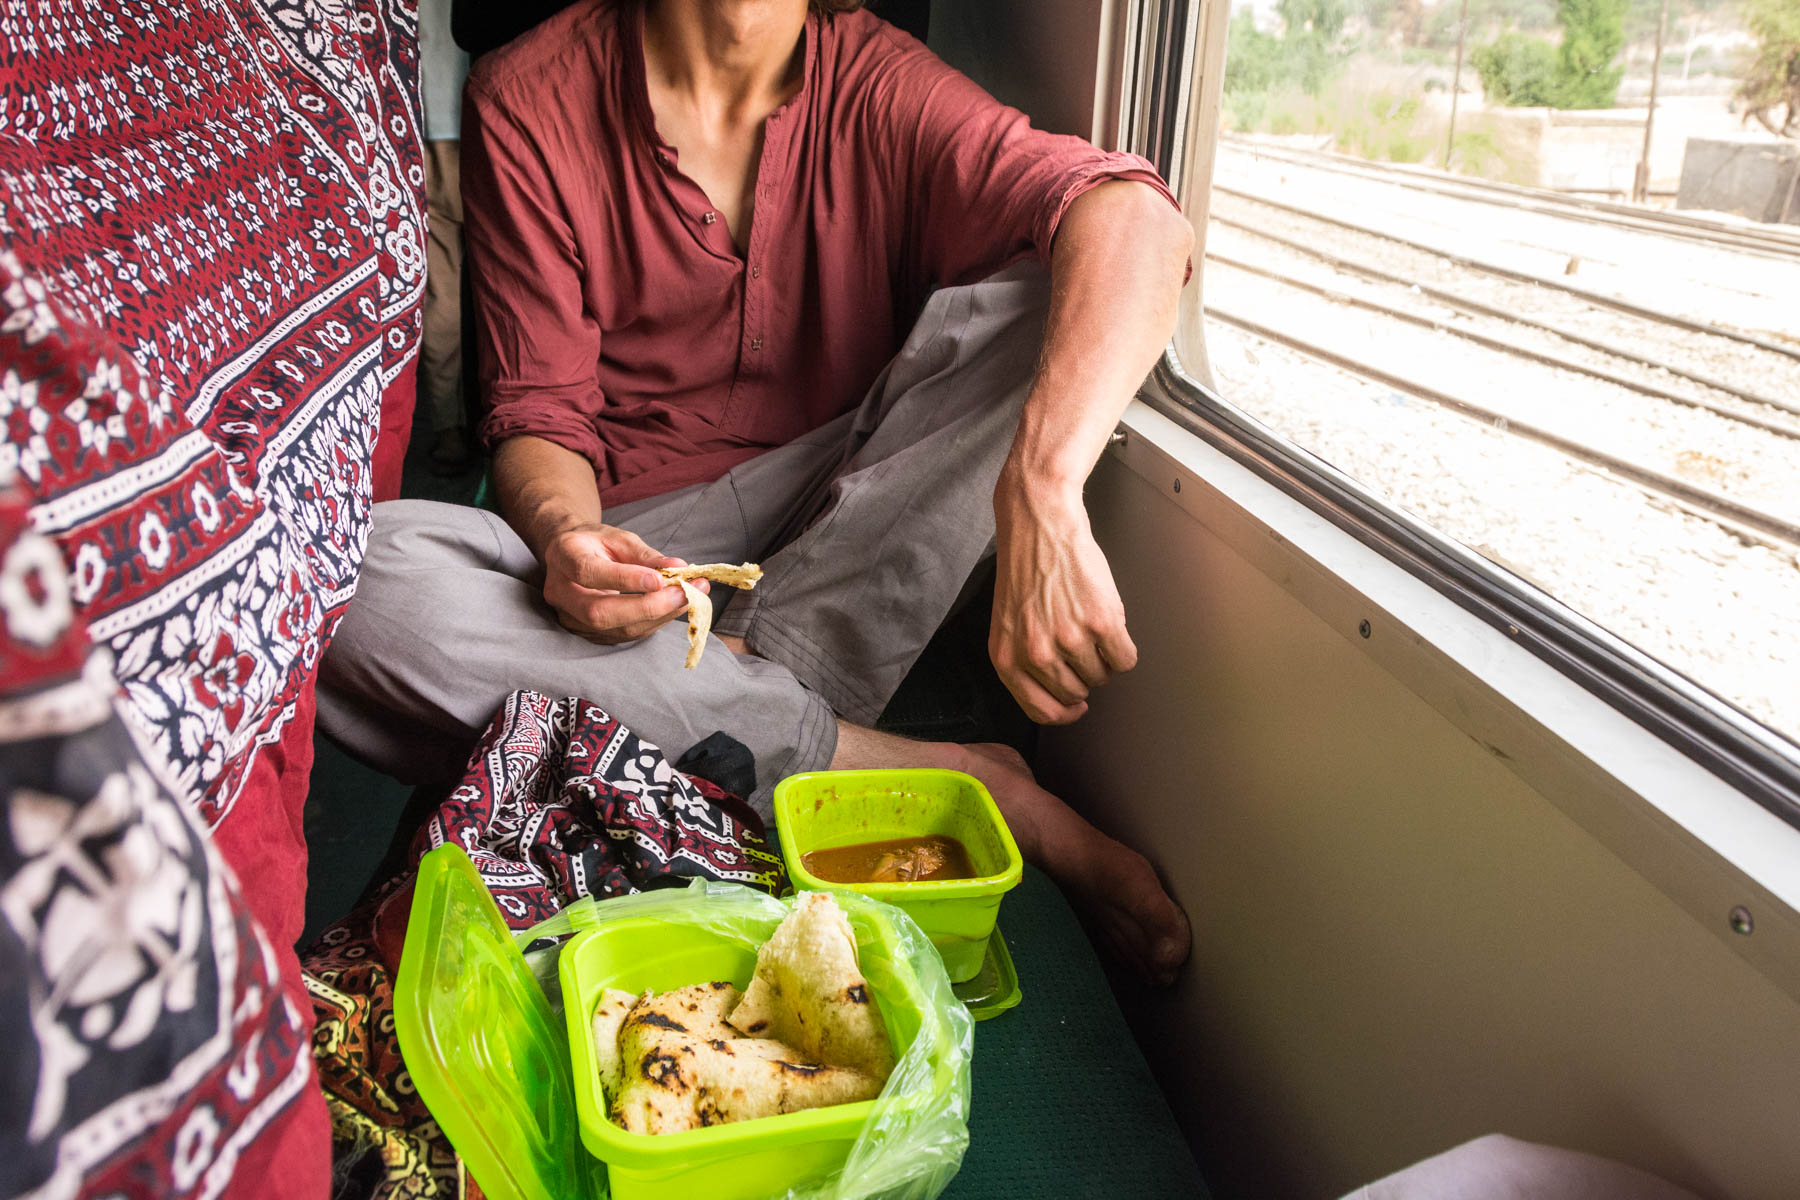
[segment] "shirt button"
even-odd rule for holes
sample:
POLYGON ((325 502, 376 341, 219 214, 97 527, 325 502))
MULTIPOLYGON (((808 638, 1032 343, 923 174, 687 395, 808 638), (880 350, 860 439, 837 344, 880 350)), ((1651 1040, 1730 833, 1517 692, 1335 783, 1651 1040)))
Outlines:
POLYGON ((715 223, 717 219, 717 214, 714 210, 703 213, 701 219, 704 224, 709 226, 715 223))
POLYGON ((751 349, 754 351, 758 351, 762 348, 763 340, 759 337, 751 339, 751 349))
POLYGON ((751 266, 751 274, 752 278, 760 278, 760 266, 751 266))

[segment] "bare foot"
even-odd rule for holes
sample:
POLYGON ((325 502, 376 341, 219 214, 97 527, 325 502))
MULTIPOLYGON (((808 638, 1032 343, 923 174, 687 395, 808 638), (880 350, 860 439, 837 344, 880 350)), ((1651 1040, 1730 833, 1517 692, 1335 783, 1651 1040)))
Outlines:
POLYGON ((966 746, 968 761, 963 768, 987 785, 1026 857, 1046 871, 1087 907, 1113 951, 1144 978, 1158 984, 1170 983, 1190 952, 1190 926, 1180 906, 1165 892, 1151 864, 1140 854, 1098 830, 1057 797, 1037 785, 1022 757, 1008 745, 987 743, 966 746))

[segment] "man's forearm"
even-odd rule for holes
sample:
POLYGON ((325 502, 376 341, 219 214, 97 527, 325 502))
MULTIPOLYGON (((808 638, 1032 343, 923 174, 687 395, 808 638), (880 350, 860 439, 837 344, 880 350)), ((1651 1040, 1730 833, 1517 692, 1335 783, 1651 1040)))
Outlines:
POLYGON ((547 544, 559 534, 575 529, 600 527, 603 512, 592 465, 581 455, 540 437, 516 436, 501 443, 494 456, 493 480, 503 516, 541 561, 547 544))
POLYGON ((1149 186, 1131 181, 1112 181, 1088 191, 1071 205, 1060 222, 1051 260, 1052 292, 1043 355, 1001 483, 999 498, 1026 493, 1076 497, 1128 402, 1158 358, 1174 328, 1192 237, 1187 221, 1149 186))

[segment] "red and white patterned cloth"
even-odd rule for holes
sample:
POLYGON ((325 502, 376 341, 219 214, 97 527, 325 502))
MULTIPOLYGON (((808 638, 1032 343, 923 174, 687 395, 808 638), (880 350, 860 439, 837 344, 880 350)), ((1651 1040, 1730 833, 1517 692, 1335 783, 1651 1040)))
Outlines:
MULTIPOLYGON (((413 0, 19 0, 0 14, 0 487, 17 489, 34 529, 60 557, 72 627, 86 629, 116 684, 120 709, 168 790, 207 828, 267 935, 270 975, 305 1012, 292 944, 303 923, 305 860, 301 815, 311 757, 313 671, 356 582, 373 500, 396 492, 409 421, 425 249, 413 0)), ((59 1145, 57 1162, 110 1161, 72 1126, 29 1124, 32 1153, 59 1145)), ((128 1194, 216 1194, 232 1180, 228 1168, 188 1180, 132 1176, 128 1194)), ((20 692, 11 659, 0 685, 16 729, 30 729, 49 693, 20 692)), ((24 584, 0 597, 15 637, 43 598, 24 584)), ((163 1094, 183 1075, 165 1058, 161 1083, 127 1070, 121 1084, 163 1094)), ((53 969, 44 995, 30 1000, 34 1019, 67 988, 53 969)), ((24 938, 29 919, 5 907, 0 935, 24 938)), ((212 1136, 190 1131, 190 1147, 230 1142, 229 1121, 212 1136)), ((16 826, 20 793, 10 781, 1 794, 16 826)), ((261 1194, 275 1194, 287 1175, 253 1179, 261 1194)), ((154 1133, 156 1104, 132 1109, 154 1133)), ((0 888, 23 867, 0 862, 0 888)), ((48 1191, 66 1194, 71 1179, 56 1175, 48 1191)))
POLYGON ((298 972, 284 968, 193 811, 131 736, 105 652, 91 649, 76 616, 68 571, 54 545, 29 530, 23 498, 0 493, 0 869, 0 1195, 111 1196, 319 1195, 325 1188, 329 1150, 308 1041, 311 1011, 292 988, 298 972))

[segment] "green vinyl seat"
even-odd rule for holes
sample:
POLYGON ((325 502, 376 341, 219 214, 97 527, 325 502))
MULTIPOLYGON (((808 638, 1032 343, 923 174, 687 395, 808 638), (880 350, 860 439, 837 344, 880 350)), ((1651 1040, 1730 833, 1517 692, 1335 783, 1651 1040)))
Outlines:
POLYGON ((1003 902, 999 919, 1024 993, 1019 1007, 976 1025, 970 1148, 944 1200, 1129 1197, 1133 1200, 1170 1200, 1208 1196, 1200 1169, 1114 998, 1095 953, 1063 894, 1043 872, 1027 865, 1023 881, 1003 902))

